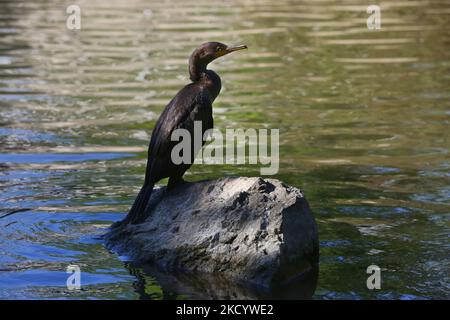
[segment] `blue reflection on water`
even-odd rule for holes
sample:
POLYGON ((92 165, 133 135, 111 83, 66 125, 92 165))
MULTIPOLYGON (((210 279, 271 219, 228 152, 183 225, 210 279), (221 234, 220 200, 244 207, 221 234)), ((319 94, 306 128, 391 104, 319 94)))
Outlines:
MULTIPOLYGON (((17 272, 0 273, 0 288, 5 289, 12 288, 16 289, 21 288, 26 288, 32 286, 58 286, 65 287, 67 279, 69 275, 64 271, 56 271, 37 269, 38 270, 15 271, 17 272)), ((131 276, 122 274, 123 275, 115 275, 110 273, 98 273, 92 274, 88 272, 83 272, 81 269, 81 286, 109 283, 114 283, 126 281, 130 281, 131 276)))
POLYGON ((57 137, 54 135, 50 133, 43 133, 25 129, 5 128, 0 128, 0 136, 14 137, 14 138, 22 140, 26 140, 35 142, 42 141, 47 142, 57 140, 61 140, 61 138, 57 137))
POLYGON ((119 259, 116 264, 105 264, 104 259, 110 259, 110 254, 103 246, 100 236, 105 230, 101 225, 107 226, 113 222, 122 219, 124 214, 105 213, 67 212, 56 213, 33 211, 26 211, 12 215, 0 220, 0 228, 2 232, 0 238, 0 289, 0 298, 26 298, 34 295, 30 292, 37 290, 35 294, 43 294, 46 298, 53 294, 51 290, 56 287, 66 290, 66 282, 69 275, 66 271, 67 266, 71 264, 79 265, 81 270, 81 286, 100 285, 123 283, 130 283, 134 279, 123 266, 119 259))

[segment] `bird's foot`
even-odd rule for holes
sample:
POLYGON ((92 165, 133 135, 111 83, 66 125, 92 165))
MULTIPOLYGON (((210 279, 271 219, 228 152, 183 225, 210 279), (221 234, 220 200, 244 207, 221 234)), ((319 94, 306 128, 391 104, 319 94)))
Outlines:
POLYGON ((115 229, 123 227, 130 222, 126 219, 122 219, 124 220, 117 221, 113 223, 110 227, 111 229, 115 229))
POLYGON ((169 192, 178 186, 185 183, 187 182, 182 178, 178 178, 176 179, 170 178, 167 185, 166 192, 169 192))

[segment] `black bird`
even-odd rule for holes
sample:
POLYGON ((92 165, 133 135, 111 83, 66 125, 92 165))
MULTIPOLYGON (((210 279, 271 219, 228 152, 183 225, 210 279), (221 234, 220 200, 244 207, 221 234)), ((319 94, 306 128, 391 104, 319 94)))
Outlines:
POLYGON ((164 178, 169 178, 168 185, 169 190, 182 181, 182 176, 189 168, 199 150, 194 150, 194 146, 191 147, 191 164, 181 164, 177 165, 172 162, 171 155, 172 148, 179 142, 171 140, 171 133, 178 128, 187 129, 193 138, 194 126, 194 121, 202 121, 202 136, 206 130, 213 128, 212 103, 218 95, 221 89, 221 79, 214 71, 206 69, 209 63, 218 58, 237 50, 246 49, 245 45, 230 47, 220 42, 209 42, 203 44, 192 53, 189 60, 189 71, 191 83, 182 88, 168 104, 160 116, 152 133, 151 139, 148 150, 148 158, 144 184, 127 216, 120 224, 142 222, 145 218, 146 209, 155 183, 164 178))

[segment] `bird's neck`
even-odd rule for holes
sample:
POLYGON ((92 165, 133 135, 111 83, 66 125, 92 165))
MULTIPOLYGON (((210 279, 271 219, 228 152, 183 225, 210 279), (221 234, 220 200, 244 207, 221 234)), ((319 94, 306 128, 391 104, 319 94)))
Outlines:
POLYGON ((211 100, 211 102, 213 102, 220 92, 221 88, 221 80, 218 74, 212 70, 207 70, 205 69, 194 82, 198 84, 208 90, 211 100))
POLYGON ((196 82, 200 80, 202 76, 206 71, 207 64, 203 63, 201 60, 197 59, 191 57, 190 61, 189 62, 189 73, 191 81, 196 82))

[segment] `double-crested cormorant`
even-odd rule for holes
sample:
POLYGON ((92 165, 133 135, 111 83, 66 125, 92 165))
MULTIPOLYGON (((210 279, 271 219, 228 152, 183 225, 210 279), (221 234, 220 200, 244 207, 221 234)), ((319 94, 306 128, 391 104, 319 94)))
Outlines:
POLYGON ((171 135, 174 130, 180 128, 187 129, 194 137, 194 121, 202 121, 202 137, 206 130, 213 128, 212 103, 218 95, 221 89, 221 79, 213 70, 207 70, 207 65, 214 60, 231 52, 248 48, 244 45, 231 47, 218 42, 208 42, 197 48, 189 58, 189 72, 192 82, 181 89, 165 108, 158 120, 152 134, 148 150, 148 158, 144 184, 134 202, 126 218, 120 223, 140 223, 145 217, 145 212, 155 183, 164 178, 169 178, 167 189, 170 189, 182 180, 182 176, 191 165, 199 149, 194 151, 194 143, 192 138, 191 156, 192 160, 190 164, 184 163, 177 165, 172 162, 171 155, 172 148, 179 142, 171 140, 171 135))

